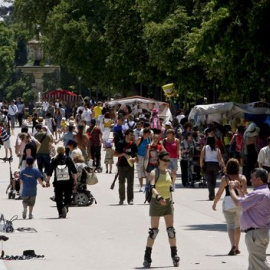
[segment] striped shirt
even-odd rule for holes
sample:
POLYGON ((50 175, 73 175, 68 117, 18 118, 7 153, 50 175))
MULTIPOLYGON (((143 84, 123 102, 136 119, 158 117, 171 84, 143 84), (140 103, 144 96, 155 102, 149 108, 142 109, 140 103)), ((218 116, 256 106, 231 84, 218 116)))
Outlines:
POLYGON ((10 137, 6 131, 3 127, 0 127, 1 131, 0 129, 0 135, 2 142, 8 141, 10 137))

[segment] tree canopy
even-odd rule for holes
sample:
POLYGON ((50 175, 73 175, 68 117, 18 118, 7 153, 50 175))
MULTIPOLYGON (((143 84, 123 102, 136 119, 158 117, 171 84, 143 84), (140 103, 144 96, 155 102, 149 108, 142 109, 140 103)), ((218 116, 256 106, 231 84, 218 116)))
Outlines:
POLYGON ((15 55, 16 43, 15 45, 13 33, 9 28, 5 26, 3 22, 0 22, 0 84, 6 79, 9 73, 12 69, 14 65, 15 55))
MULTIPOLYGON (((81 79, 84 84, 92 88, 99 88, 105 91, 120 91, 126 94, 138 88, 139 83, 143 84, 144 94, 153 94, 160 86, 169 82, 175 82, 180 97, 187 99, 192 98, 197 100, 207 94, 208 102, 220 100, 250 101, 258 99, 263 95, 269 95, 270 66, 269 68, 270 49, 268 35, 270 28, 268 17, 270 13, 270 2, 262 0, 237 0, 233 1, 215 0, 196 0, 192 1, 184 0, 84 0, 15 0, 15 18, 20 24, 20 29, 29 29, 33 35, 40 32, 46 46, 47 61, 59 64, 74 76, 81 79)), ((12 40, 12 33, 2 23, 1 28, 0 47, 2 40, 12 40)), ((0 79, 0 83, 6 71, 12 68, 11 62, 15 59, 5 56, 0 79)), ((10 43, 7 55, 13 55, 14 46, 10 43)))

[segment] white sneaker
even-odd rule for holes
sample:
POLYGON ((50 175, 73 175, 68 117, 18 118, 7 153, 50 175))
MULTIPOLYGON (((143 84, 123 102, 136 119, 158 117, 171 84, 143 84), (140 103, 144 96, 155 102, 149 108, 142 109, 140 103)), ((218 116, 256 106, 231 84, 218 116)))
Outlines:
POLYGON ((143 192, 143 188, 141 187, 139 190, 139 192, 143 192))

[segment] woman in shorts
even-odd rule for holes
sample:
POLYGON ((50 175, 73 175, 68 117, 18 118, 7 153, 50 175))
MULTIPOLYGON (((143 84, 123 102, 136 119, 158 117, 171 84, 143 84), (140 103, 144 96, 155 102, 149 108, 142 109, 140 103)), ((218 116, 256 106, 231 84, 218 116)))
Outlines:
POLYGON ((222 178, 220 186, 213 203, 212 209, 216 212, 216 207, 217 203, 220 199, 225 189, 225 196, 223 202, 223 213, 226 220, 228 233, 231 245, 231 249, 227 255, 235 255, 240 254, 239 248, 240 234, 241 234, 239 221, 240 217, 240 206, 233 205, 229 205, 226 201, 231 199, 230 198, 229 185, 230 181, 235 181, 239 182, 239 184, 244 193, 248 192, 247 191, 247 185, 246 176, 239 174, 240 166, 238 160, 234 158, 230 158, 226 165, 225 172, 226 173, 222 178))
POLYGON ((152 194, 152 198, 150 202, 150 207, 151 227, 149 230, 144 258, 144 267, 150 267, 152 261, 151 256, 152 248, 156 237, 159 231, 159 225, 160 217, 163 216, 165 221, 171 250, 171 255, 174 265, 178 266, 180 259, 177 254, 175 229, 174 228, 174 211, 171 193, 172 189, 172 181, 171 176, 167 168, 170 161, 169 153, 165 151, 161 151, 158 156, 158 168, 150 172, 150 178, 152 194))

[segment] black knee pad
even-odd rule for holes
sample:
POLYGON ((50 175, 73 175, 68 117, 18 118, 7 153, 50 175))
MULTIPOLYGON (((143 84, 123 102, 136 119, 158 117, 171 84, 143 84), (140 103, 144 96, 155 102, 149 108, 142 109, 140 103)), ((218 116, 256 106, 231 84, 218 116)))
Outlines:
POLYGON ((154 240, 157 236, 158 232, 159 234, 159 229, 154 228, 150 228, 149 231, 149 237, 154 240))
POLYGON ((173 227, 168 227, 167 229, 168 237, 171 239, 175 238, 176 232, 175 233, 175 228, 173 227))

